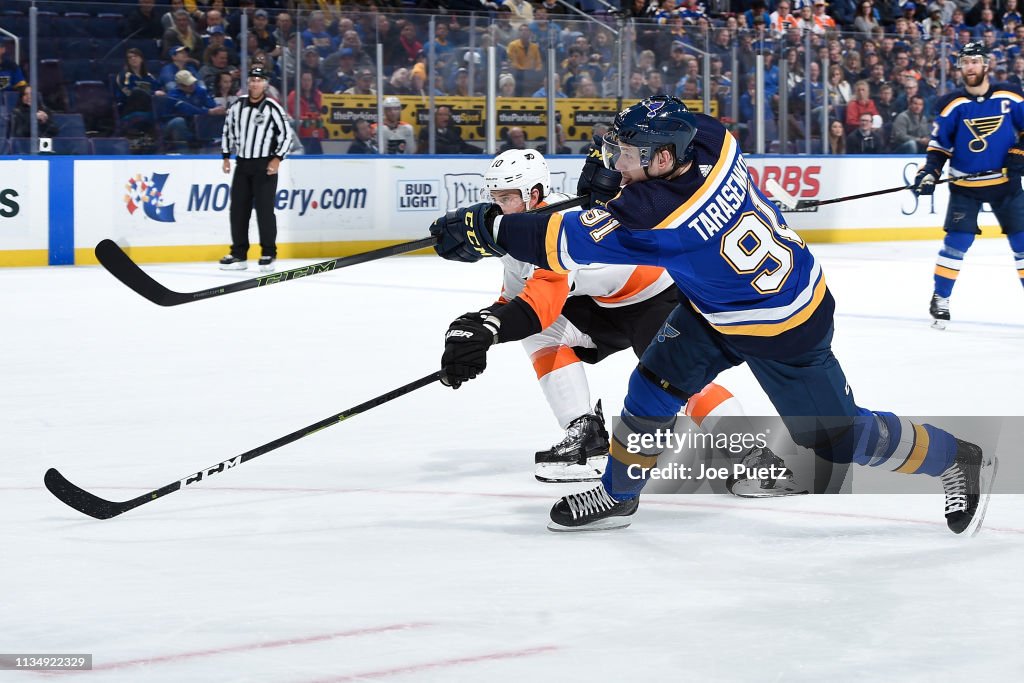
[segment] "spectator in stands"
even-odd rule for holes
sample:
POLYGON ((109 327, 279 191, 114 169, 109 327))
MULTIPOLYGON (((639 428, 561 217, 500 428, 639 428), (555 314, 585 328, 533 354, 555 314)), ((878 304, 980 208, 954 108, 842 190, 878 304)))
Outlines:
POLYGON ((511 41, 517 38, 517 29, 511 25, 512 14, 512 10, 510 6, 506 4, 502 4, 494 20, 489 29, 494 44, 500 46, 504 49, 511 41))
MULTIPOLYGON (((25 85, 20 88, 20 97, 11 114, 11 138, 31 138, 31 113, 32 91, 31 86, 25 85)), ((40 99, 37 103, 37 129, 39 137, 56 137, 59 132, 58 127, 53 120, 51 112, 40 99)))
MULTIPOLYGON (((573 150, 566 144, 566 138, 564 129, 561 123, 556 123, 555 132, 555 139, 556 145, 554 154, 561 155, 573 154, 573 150)), ((535 148, 544 154, 549 154, 547 143, 546 142, 535 148)))
POLYGON ((846 153, 846 135, 844 125, 840 120, 832 119, 829 123, 828 144, 827 153, 835 155, 841 155, 846 153))
POLYGON ((273 32, 273 36, 278 45, 282 46, 286 46, 289 40, 295 33, 294 23, 291 15, 287 12, 279 12, 275 18, 275 27, 273 32))
POLYGON ((226 110, 215 102, 211 95, 191 71, 181 70, 175 75, 175 86, 168 91, 170 113, 166 115, 164 126, 164 134, 170 150, 182 152, 187 145, 195 143, 194 120, 197 115, 223 115, 226 110))
POLYGON ((352 95, 376 95, 376 90, 374 86, 374 72, 366 68, 361 68, 356 74, 356 79, 354 84, 343 92, 343 94, 352 95))
POLYGON ((513 28, 517 30, 523 25, 529 25, 533 20, 533 5, 526 0, 505 0, 501 7, 508 7, 512 14, 510 21, 513 28))
MULTIPOLYGON (((435 110, 435 153, 440 154, 480 154, 481 150, 463 140, 460 127, 452 123, 452 111, 448 105, 438 105, 435 110)), ((423 125, 420 130, 417 148, 422 153, 427 153, 429 149, 429 126, 423 125)))
POLYGON ((385 53, 391 55, 385 62, 392 66, 411 68, 416 62, 417 57, 423 50, 423 46, 417 37, 417 28, 411 21, 407 21, 401 27, 397 44, 389 46, 385 44, 385 53))
MULTIPOLYGON (((356 60, 354 53, 350 48, 341 48, 337 53, 337 64, 328 71, 328 65, 332 63, 324 59, 324 70, 321 88, 324 92, 341 93, 355 86, 357 77, 356 60)), ((306 60, 311 60, 307 51, 306 60)))
POLYGON ((320 83, 320 88, 326 92, 334 92, 336 91, 328 87, 327 83, 329 79, 327 74, 324 73, 322 67, 322 60, 317 47, 311 45, 304 48, 302 56, 302 71, 308 71, 314 74, 314 78, 316 82, 320 83))
POLYGON ((174 25, 164 33, 161 48, 162 55, 167 58, 174 47, 184 46, 193 54, 198 54, 201 43, 197 33, 193 30, 188 12, 182 9, 175 12, 174 19, 174 25))
POLYGON ((312 74, 302 72, 299 93, 293 90, 288 96, 287 111, 294 116, 296 104, 296 95, 300 94, 299 105, 298 138, 306 153, 310 155, 323 155, 321 140, 326 137, 321 114, 322 102, 322 93, 316 86, 312 74))
POLYGON ((409 69, 402 67, 394 69, 389 80, 384 83, 384 95, 402 96, 414 94, 411 81, 411 74, 409 69))
POLYGON ((6 59, 7 41, 4 39, 0 39, 0 91, 12 91, 26 87, 28 83, 21 68, 12 60, 6 59))
MULTIPOLYGON (((986 31, 992 31, 994 35, 998 29, 994 22, 995 18, 994 12, 990 5, 980 10, 980 19, 973 28, 973 35, 975 39, 982 38, 986 31)), ((979 4, 975 6, 976 10, 986 0, 982 0, 979 4)))
POLYGON ((188 48, 184 46, 178 46, 171 49, 170 63, 165 65, 161 70, 158 79, 165 91, 169 92, 174 88, 176 75, 182 70, 187 70, 198 78, 198 69, 191 57, 188 48))
POLYGON ((517 95, 521 96, 536 89, 543 79, 543 62, 538 45, 533 40, 533 34, 527 24, 521 24, 518 30, 518 38, 510 42, 507 47, 507 55, 510 67, 517 82, 517 95))
POLYGON ((250 32, 256 36, 258 47, 266 53, 269 57, 275 58, 279 56, 282 50, 269 26, 269 20, 268 13, 263 9, 257 9, 253 15, 253 23, 250 32))
POLYGON ((829 32, 835 31, 837 27, 835 21, 827 12, 827 0, 813 0, 813 6, 811 12, 811 17, 807 22, 810 26, 811 31, 818 35, 824 35, 829 32))
POLYGON ((348 150, 348 154, 380 154, 376 139, 373 133, 370 123, 365 118, 359 118, 355 120, 353 128, 354 140, 351 144, 348 150))
MULTIPOLYGON (((548 81, 546 75, 541 87, 531 95, 531 97, 538 98, 547 98, 547 89, 548 81)), ((559 88, 555 93, 555 98, 566 98, 568 95, 559 88)))
POLYGON ((335 51, 337 43, 336 39, 327 32, 325 25, 325 17, 323 11, 315 11, 310 14, 307 29, 302 32, 302 42, 304 46, 311 46, 316 48, 320 57, 325 58, 335 51))
POLYGON ((217 83, 221 74, 228 73, 234 80, 240 76, 240 72, 238 68, 231 65, 228 60, 228 52, 226 48, 222 47, 218 48, 214 48, 210 50, 210 62, 201 67, 199 71, 198 76, 208 90, 215 91, 217 83))
POLYGON ((846 145, 848 154, 882 154, 885 150, 885 146, 879 130, 873 127, 873 116, 868 113, 864 113, 859 116, 857 128, 847 136, 846 145))
POLYGON ((881 126, 885 135, 886 139, 889 139, 893 122, 900 111, 895 105, 894 89, 891 84, 887 83, 880 87, 878 98, 875 101, 881 121, 881 126))
POLYGON ((236 66, 240 66, 240 59, 233 47, 233 42, 229 45, 229 40, 222 26, 215 26, 210 28, 208 33, 205 38, 206 46, 202 60, 203 64, 209 64, 214 51, 221 48, 226 50, 229 63, 236 66))
POLYGON ((791 13, 791 3, 787 0, 780 0, 776 5, 776 11, 770 14, 768 24, 769 29, 775 38, 780 38, 792 28, 799 28, 799 19, 791 13))
POLYGON ((239 84, 230 72, 222 72, 218 76, 213 92, 213 98, 217 105, 228 109, 234 102, 238 100, 238 92, 239 84))
POLYGON ((121 130, 125 132, 125 136, 153 134, 154 126, 152 100, 153 96, 166 94, 159 80, 148 72, 142 51, 137 48, 129 48, 126 52, 124 66, 115 79, 115 96, 121 130))
POLYGON ((931 135, 931 123, 928 116, 924 114, 925 103, 922 97, 915 95, 910 98, 907 110, 900 113, 893 122, 892 131, 893 152, 899 154, 925 154, 931 135))
POLYGON ((582 75, 577 79, 574 98, 597 98, 601 96, 594 80, 587 75, 582 75))
POLYGON ((375 57, 370 55, 373 51, 364 46, 363 42, 356 30, 351 29, 343 32, 339 47, 341 49, 348 48, 352 50, 356 60, 356 67, 375 68, 375 57))
POLYGON ((228 26, 220 11, 212 9, 206 13, 206 34, 204 41, 207 46, 215 45, 219 44, 214 39, 215 34, 220 36, 219 43, 234 53, 236 49, 235 40, 228 35, 228 26))
POLYGON ((169 10, 161 16, 161 22, 164 32, 173 29, 175 24, 175 15, 178 10, 185 11, 189 18, 189 22, 192 29, 196 30, 197 27, 194 19, 202 17, 202 12, 196 11, 197 17, 185 10, 185 5, 184 0, 170 0, 169 6, 169 10))
POLYGON ((498 82, 498 91, 497 95, 500 97, 515 97, 516 96, 517 85, 515 77, 507 73, 499 75, 498 82))
POLYGON ((835 112, 836 107, 845 107, 853 97, 852 90, 849 83, 844 77, 843 69, 837 64, 830 64, 829 70, 828 93, 829 104, 835 112))
POLYGON ((130 39, 146 39, 159 40, 163 38, 164 30, 161 20, 161 12, 155 8, 155 0, 138 0, 138 6, 125 14, 125 20, 123 24, 123 37, 130 39))
POLYGON ((871 116, 878 116, 879 113, 875 103, 870 97, 869 85, 867 81, 861 80, 855 83, 854 88, 854 99, 848 103, 846 113, 846 125, 851 132, 859 126, 863 114, 867 114, 871 116))
POLYGON ((869 0, 862 0, 858 6, 857 12, 853 25, 855 30, 859 32, 863 38, 870 38, 880 26, 876 16, 873 3, 869 0))
POLYGON ((764 0, 754 0, 750 5, 750 9, 741 14, 742 19, 741 24, 748 29, 753 27, 756 19, 762 19, 761 23, 766 24, 768 23, 770 15, 768 11, 764 0))
POLYGON ((454 47, 449 40, 449 26, 446 22, 440 21, 436 23, 434 38, 423 45, 423 51, 425 55, 429 55, 432 48, 436 58, 439 59, 449 56, 453 51, 454 47))
POLYGON ((241 23, 243 14, 247 16, 247 24, 250 31, 254 24, 254 14, 256 10, 255 4, 255 0, 238 0, 237 9, 231 13, 227 20, 228 22, 228 34, 234 37, 239 41, 243 39, 241 35, 241 23))
POLYGON ((506 133, 504 144, 499 148, 499 154, 513 149, 523 150, 527 148, 527 137, 525 131, 520 127, 510 127, 506 133))
POLYGON ((1024 22, 1024 17, 1020 12, 1018 0, 1005 0, 1004 5, 1004 11, 1000 19, 1000 23, 1005 31, 1008 23, 1012 22, 1018 25, 1024 22))

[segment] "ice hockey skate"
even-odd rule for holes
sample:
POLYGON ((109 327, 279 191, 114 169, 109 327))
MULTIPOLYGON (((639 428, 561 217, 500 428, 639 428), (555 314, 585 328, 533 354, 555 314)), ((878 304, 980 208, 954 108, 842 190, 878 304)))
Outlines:
POLYGON ((623 528, 629 525, 638 507, 639 497, 626 501, 617 501, 609 495, 602 484, 593 489, 563 497, 551 509, 548 529, 555 531, 587 531, 623 528))
POLYGON ((949 308, 949 297, 942 297, 937 294, 933 294, 930 304, 929 310, 930 314, 933 319, 932 328, 940 330, 945 329, 950 319, 949 308))
POLYGON ((565 438, 547 450, 536 452, 535 457, 535 476, 537 480, 548 483, 594 481, 600 479, 606 465, 609 446, 609 436, 605 427, 601 403, 599 400, 593 413, 578 417, 568 425, 565 438))
POLYGON ((993 456, 986 456, 978 445, 957 439, 957 450, 954 463, 940 476, 945 494, 945 515, 948 527, 953 533, 971 536, 977 534, 981 527, 987 507, 998 466, 998 459, 993 456))
POLYGON ((752 498, 777 497, 808 494, 808 490, 797 485, 793 478, 793 472, 786 466, 784 461, 772 452, 769 448, 753 448, 734 468, 733 473, 726 479, 726 486, 730 493, 739 497, 752 498), (741 471, 737 471, 736 467, 741 467, 741 471))

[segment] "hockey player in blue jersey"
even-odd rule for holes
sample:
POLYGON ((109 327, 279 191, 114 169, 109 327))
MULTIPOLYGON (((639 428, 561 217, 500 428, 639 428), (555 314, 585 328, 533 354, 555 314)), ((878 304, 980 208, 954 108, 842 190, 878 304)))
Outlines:
MULTIPOLYGON (((622 174, 623 190, 602 209, 545 218, 526 214, 501 216, 494 205, 480 204, 450 212, 431 225, 441 257, 470 262, 503 254, 560 272, 593 262, 659 265, 667 269, 686 298, 671 314, 630 377, 620 422, 613 432, 608 466, 598 488, 561 498, 552 508, 550 529, 567 530, 625 527, 637 508, 645 473, 657 463, 658 449, 629 447, 652 442, 644 437, 671 428, 682 404, 722 371, 745 361, 781 416, 795 441, 828 460, 940 477, 946 496, 946 521, 953 533, 975 532, 980 526, 997 464, 994 457, 934 426, 913 424, 892 414, 859 409, 831 347, 834 303, 817 260, 751 180, 735 139, 714 118, 692 113, 677 99, 657 95, 620 112, 604 141, 606 163, 622 174)), ((480 372, 495 334, 484 326, 445 341, 464 346, 459 358, 470 366, 475 352, 480 372)))
POLYGON ((917 173, 912 188, 916 195, 932 195, 946 160, 950 159, 950 173, 953 178, 966 175, 984 174, 974 178, 952 181, 944 228, 947 233, 937 259, 934 278, 934 292, 929 306, 934 328, 944 329, 950 318, 949 299, 967 251, 979 233, 977 217, 983 202, 990 205, 1003 232, 1008 236, 1018 274, 1024 285, 1024 193, 1021 186, 1021 177, 1024 173, 1024 152, 1019 137, 1024 131, 1024 95, 1018 86, 1005 83, 991 84, 988 77, 989 51, 982 41, 965 44, 959 54, 958 63, 966 87, 947 95, 936 103, 937 114, 924 166, 917 173))

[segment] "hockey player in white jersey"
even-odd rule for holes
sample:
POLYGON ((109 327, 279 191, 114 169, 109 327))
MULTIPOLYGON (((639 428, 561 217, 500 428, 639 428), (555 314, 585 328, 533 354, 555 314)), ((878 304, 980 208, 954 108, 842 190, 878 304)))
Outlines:
MULTIPOLYGON (((500 331, 498 342, 521 340, 553 414, 566 433, 562 441, 535 455, 536 479, 547 482, 593 480, 602 475, 610 443, 599 400, 593 409, 583 362, 594 363, 619 350, 630 348, 639 356, 648 345, 678 302, 675 285, 663 269, 649 266, 591 265, 563 275, 506 256, 501 259, 504 269, 502 290, 497 302, 483 310, 465 314, 451 324, 449 336, 469 317, 493 318, 500 331)), ((542 154, 532 150, 509 150, 495 157, 485 174, 485 184, 493 202, 499 205, 504 214, 515 214, 569 198, 550 191, 550 170, 542 154)), ((735 398, 719 385, 708 385, 711 390, 694 397, 686 412, 698 423, 708 415, 742 414, 735 398)), ((460 385, 457 357, 444 364, 452 387, 460 385)))
POLYGON ((415 154, 417 150, 415 134, 414 130, 410 124, 401 120, 401 102, 398 97, 392 96, 383 97, 382 105, 383 115, 383 133, 384 141, 380 151, 386 154, 415 154))

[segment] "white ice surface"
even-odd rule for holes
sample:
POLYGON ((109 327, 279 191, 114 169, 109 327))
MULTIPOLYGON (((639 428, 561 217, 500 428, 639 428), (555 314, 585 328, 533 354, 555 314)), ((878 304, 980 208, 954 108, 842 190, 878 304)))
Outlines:
MULTIPOLYGON (((0 270, 3 388, 0 398, 0 653, 94 653, 96 671, 59 677, 96 681, 505 681, 688 680, 880 681, 1021 680, 1024 676, 1024 496, 997 496, 979 537, 960 539, 944 529, 940 496, 819 496, 770 501, 698 496, 645 498, 631 528, 610 533, 554 534, 545 529, 549 506, 571 488, 539 484, 532 478, 532 453, 561 436, 518 344, 495 347, 486 374, 456 392, 434 385, 109 521, 88 519, 54 499, 42 486, 43 471, 55 465, 73 482, 111 499, 127 499, 257 446, 433 371, 438 365, 443 332, 452 317, 490 302, 500 278, 498 262, 469 266, 404 256, 289 283, 168 309, 150 304, 97 267, 0 270)), ((953 326, 943 333, 929 329, 926 314, 937 242, 815 247, 838 303, 835 348, 861 405, 913 415, 1021 415, 1024 299, 1005 240, 984 240, 971 250, 952 302, 953 326)), ((192 264, 145 267, 173 289, 193 290, 255 276, 192 264)), ((624 352, 589 370, 593 395, 616 415, 634 358, 624 352)), ((770 403, 742 367, 719 378, 753 414, 771 413, 770 403)), ((41 674, 0 672, 0 682, 51 679, 41 674)))

